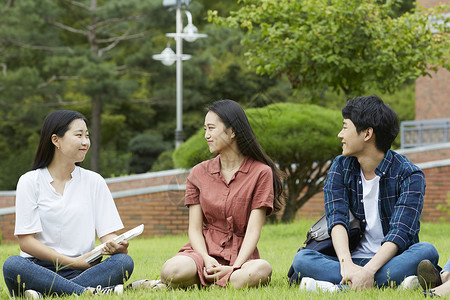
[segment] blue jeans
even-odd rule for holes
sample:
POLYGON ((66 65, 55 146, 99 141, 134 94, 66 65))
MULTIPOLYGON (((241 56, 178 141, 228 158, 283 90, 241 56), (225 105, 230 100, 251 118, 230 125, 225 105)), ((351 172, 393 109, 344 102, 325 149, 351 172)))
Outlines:
MULTIPOLYGON (((438 253, 434 246, 426 242, 420 242, 412 245, 402 253, 395 256, 376 272, 374 279, 378 287, 384 286, 387 287, 392 282, 397 285, 401 283, 405 277, 412 275, 417 275, 417 267, 420 261, 424 259, 428 259, 436 266, 439 259, 438 253)), ((304 249, 297 253, 294 258, 293 265, 294 271, 299 274, 299 278, 306 277, 310 277, 318 280, 331 282, 337 284, 342 280, 340 269, 340 264, 337 257, 333 257, 322 254, 314 250, 304 249)), ((353 258, 353 263, 362 267, 369 262, 370 258, 353 258)))
POLYGON ((108 286, 122 284, 131 276, 134 268, 134 263, 131 257, 125 254, 117 254, 108 258, 102 262, 86 270, 75 270, 64 267, 59 267, 57 271, 53 263, 44 261, 34 258, 26 258, 19 256, 12 256, 7 259, 3 266, 3 273, 5 281, 11 296, 21 296, 25 290, 31 289, 47 295, 55 294, 60 295, 83 294, 87 287, 108 286))
POLYGON ((450 259, 449 259, 444 267, 443 266, 442 272, 446 271, 449 272, 450 272, 450 259))

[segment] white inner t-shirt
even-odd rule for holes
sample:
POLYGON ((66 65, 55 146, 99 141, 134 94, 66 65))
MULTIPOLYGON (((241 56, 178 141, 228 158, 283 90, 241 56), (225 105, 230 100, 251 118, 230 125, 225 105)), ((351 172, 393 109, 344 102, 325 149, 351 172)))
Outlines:
POLYGON ((381 243, 384 237, 378 208, 379 188, 379 183, 380 177, 378 176, 370 180, 366 180, 361 169, 361 176, 363 191, 363 200, 365 219, 366 224, 365 231, 360 243, 352 253, 352 258, 372 258, 381 247, 381 243))

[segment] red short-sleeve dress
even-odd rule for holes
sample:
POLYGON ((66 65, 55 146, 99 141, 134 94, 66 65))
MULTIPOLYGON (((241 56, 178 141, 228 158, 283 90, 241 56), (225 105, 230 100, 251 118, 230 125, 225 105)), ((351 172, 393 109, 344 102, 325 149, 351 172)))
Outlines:
MULTIPOLYGON (((222 265, 233 265, 239 253, 247 227, 251 210, 266 206, 268 215, 273 211, 273 180, 271 168, 267 165, 248 157, 245 158, 239 169, 233 176, 228 184, 226 182, 220 171, 220 154, 215 158, 201 163, 195 166, 188 177, 186 185, 185 205, 200 204, 203 212, 203 221, 204 225, 203 234, 209 255, 217 259, 222 265)), ((188 243, 180 249, 177 255, 183 255, 191 257, 196 262, 198 275, 203 286, 210 286, 209 282, 205 280, 203 273, 204 262, 201 256, 188 243)), ((225 286, 232 272, 231 272, 214 283, 220 286, 225 286)), ((259 253, 256 247, 249 260, 259 258, 259 253)))

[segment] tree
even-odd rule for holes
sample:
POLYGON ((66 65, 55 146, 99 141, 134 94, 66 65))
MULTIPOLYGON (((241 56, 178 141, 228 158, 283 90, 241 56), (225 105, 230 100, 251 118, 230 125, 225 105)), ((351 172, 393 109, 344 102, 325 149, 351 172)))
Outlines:
MULTIPOLYGON (((260 108, 247 109, 246 113, 257 138, 261 145, 269 156, 279 165, 280 169, 286 172, 288 176, 285 182, 288 191, 285 208, 281 220, 285 222, 292 221, 295 217, 296 212, 308 199, 321 190, 332 159, 340 152, 341 142, 336 136, 341 126, 342 118, 339 111, 331 110, 316 105, 308 104, 279 103, 260 108)), ((173 158, 176 167, 189 168, 202 161, 212 157, 204 139, 204 132, 202 128, 197 133, 175 150, 173 158)))
MULTIPOLYGON (((168 67, 152 59, 152 55, 160 52, 171 40, 164 35, 175 30, 175 12, 164 8, 159 0, 139 1, 97 0, 97 9, 91 9, 91 0, 44 0, 40 1, 22 0, 18 1, 4 1, 0 9, 0 189, 14 189, 20 175, 30 168, 39 138, 39 131, 45 116, 55 109, 70 109, 79 111, 88 117, 92 147, 81 166, 92 169, 89 163, 100 145, 100 174, 106 177, 128 174, 131 150, 128 146, 131 139, 141 133, 156 132, 162 136, 165 142, 173 143, 175 124, 175 65, 168 67), (119 16, 131 18, 98 31, 96 37, 105 41, 127 31, 137 39, 119 41, 116 46, 98 56, 90 46, 90 41, 82 34, 87 28, 98 29, 100 20, 120 21, 119 16), (96 132, 93 111, 93 99, 98 96, 101 100, 100 133, 96 132)), ((183 64, 184 81, 183 102, 183 124, 186 138, 195 133, 204 117, 204 107, 213 101, 224 97, 233 99, 249 107, 255 107, 279 101, 288 101, 292 95, 289 83, 283 80, 283 91, 278 88, 279 81, 258 75, 247 68, 240 43, 242 33, 236 29, 222 28, 206 22, 204 10, 215 8, 225 13, 238 4, 225 1, 197 0, 191 2, 189 9, 200 32, 209 34, 207 39, 200 39, 193 43, 184 43, 184 53, 192 54, 193 58, 183 64)))
POLYGON ((17 78, 14 85, 0 84, 1 96, 12 95, 7 101, 14 104, 32 102, 43 106, 60 108, 64 106, 90 104, 90 128, 92 144, 90 152, 90 168, 98 172, 100 168, 101 116, 106 103, 134 100, 134 94, 139 88, 136 72, 126 64, 126 57, 121 56, 126 49, 126 43, 145 37, 149 9, 161 4, 153 2, 144 2, 137 0, 124 1, 116 0, 110 1, 90 0, 82 1, 64 0, 56 1, 44 0, 40 1, 24 0, 22 1, 10 1, 1 9, 2 23, 0 30, 0 41, 6 50, 2 53, 4 82, 17 78))
POLYGON ((375 88, 378 90, 392 92, 408 80, 414 80, 420 76, 429 75, 429 70, 436 70, 439 65, 450 70, 449 53, 450 43, 448 37, 445 16, 438 15, 445 9, 427 10, 418 10, 395 17, 393 3, 398 1, 386 1, 386 5, 367 0, 283 0, 278 1, 258 0, 242 0, 240 9, 230 13, 229 17, 219 17, 218 11, 209 11, 209 19, 220 26, 230 26, 246 32, 246 37, 243 41, 247 51, 248 65, 259 74, 268 74, 274 76, 286 73, 294 89, 308 89, 312 95, 327 87, 337 91, 342 91, 348 96, 360 95, 375 88), (432 34, 429 14, 444 21, 440 28, 442 33, 432 34))
POLYGON ((166 142, 164 142, 160 136, 155 134, 147 133, 136 135, 134 138, 130 140, 129 147, 132 152, 132 156, 130 160, 130 173, 144 173, 150 170, 160 154, 170 148, 170 145, 166 142))

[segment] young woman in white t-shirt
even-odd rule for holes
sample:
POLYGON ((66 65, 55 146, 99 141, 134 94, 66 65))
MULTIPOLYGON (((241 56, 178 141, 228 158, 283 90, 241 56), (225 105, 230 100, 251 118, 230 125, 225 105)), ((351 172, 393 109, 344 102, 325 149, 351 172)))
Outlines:
POLYGON ((111 194, 104 179, 98 174, 79 167, 79 163, 84 160, 90 144, 86 118, 76 111, 58 110, 48 115, 43 124, 38 148, 32 170, 21 176, 16 188, 16 212, 15 235, 18 239, 21 251, 20 256, 13 256, 7 259, 3 266, 3 274, 11 296, 29 296, 36 298, 46 295, 65 295, 91 293, 122 293, 123 283, 130 277, 134 267, 133 260, 127 254, 128 242, 116 243, 110 240, 116 236, 115 232, 124 228, 111 194), (102 262, 98 260, 93 263, 86 262, 86 258, 95 247, 95 233, 105 245, 101 253, 111 256, 102 262))

